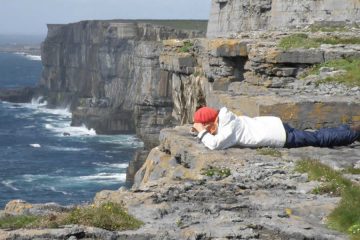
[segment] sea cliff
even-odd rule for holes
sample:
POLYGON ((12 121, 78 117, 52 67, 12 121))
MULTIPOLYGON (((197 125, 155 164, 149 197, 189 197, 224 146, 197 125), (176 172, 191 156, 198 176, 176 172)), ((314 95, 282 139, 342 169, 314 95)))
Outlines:
MULTIPOLYGON (((128 170, 135 174, 133 188, 114 191, 103 191, 97 194, 94 200, 95 205, 110 201, 122 204, 130 213, 145 223, 143 227, 134 231, 111 232, 88 227, 74 226, 58 230, 0 232, 9 239, 82 237, 112 239, 348 239, 347 234, 328 228, 329 215, 341 202, 341 195, 328 190, 318 193, 324 185, 324 178, 313 180, 309 174, 299 171, 298 165, 305 161, 316 161, 338 171, 356 187, 359 183, 359 174, 349 174, 346 169, 360 169, 360 144, 340 148, 260 149, 233 148, 220 151, 209 151, 188 133, 193 114, 198 106, 226 107, 237 114, 245 114, 249 116, 276 115, 297 128, 308 129, 336 126, 343 123, 353 124, 360 123, 360 90, 358 77, 354 82, 343 81, 353 70, 326 65, 341 60, 360 61, 359 18, 359 1, 346 0, 340 6, 334 1, 307 1, 299 2, 280 0, 266 1, 213 0, 206 39, 198 32, 177 30, 141 23, 122 21, 89 21, 66 25, 49 25, 49 35, 43 46, 44 71, 41 85, 49 90, 48 98, 53 105, 71 105, 74 116, 73 124, 84 124, 105 133, 136 131, 149 147, 153 147, 150 152, 138 152, 136 159, 141 159, 128 170), (174 128, 163 128, 175 124, 182 125, 174 128), (146 162, 142 164, 141 156, 146 156, 146 162), (300 39, 300 45, 293 44, 300 39)), ((9 204, 7 214, 29 211, 30 206, 15 202, 9 204)))
POLYGON ((171 126, 172 99, 171 84, 168 74, 160 70, 158 57, 162 49, 162 40, 173 38, 190 38, 204 36, 204 32, 193 30, 180 30, 165 26, 160 26, 144 22, 120 20, 116 21, 87 21, 66 25, 48 25, 48 35, 42 46, 42 56, 44 68, 40 85, 47 89, 49 106, 70 106, 73 114, 73 125, 85 124, 89 128, 93 128, 99 133, 111 134, 129 132, 136 132, 150 148, 158 144, 158 132, 164 126, 171 126))

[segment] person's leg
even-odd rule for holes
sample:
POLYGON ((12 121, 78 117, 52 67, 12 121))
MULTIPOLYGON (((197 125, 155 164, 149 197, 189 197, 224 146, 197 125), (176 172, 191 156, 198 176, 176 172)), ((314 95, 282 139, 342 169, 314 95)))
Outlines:
POLYGON ((307 146, 322 147, 326 147, 343 146, 348 145, 360 139, 360 132, 352 130, 348 125, 342 125, 336 128, 323 128, 317 131, 312 132, 310 131, 305 131, 292 128, 288 124, 284 124, 284 127, 287 133, 287 138, 286 143, 284 147, 289 148, 303 147, 307 146))
POLYGON ((352 130, 348 125, 341 125, 340 127, 336 128, 323 128, 318 131, 317 132, 317 136, 319 140, 319 143, 320 147, 345 146, 351 144, 357 140, 358 140, 360 133, 352 130))
POLYGON ((283 124, 286 132, 287 137, 286 142, 284 147, 287 148, 295 148, 307 146, 318 146, 318 140, 316 135, 315 132, 305 131, 296 129, 287 124, 283 124))

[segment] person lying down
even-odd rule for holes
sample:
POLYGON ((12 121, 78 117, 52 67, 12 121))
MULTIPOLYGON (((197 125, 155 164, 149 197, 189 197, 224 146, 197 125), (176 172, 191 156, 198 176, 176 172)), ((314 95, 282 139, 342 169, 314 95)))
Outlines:
POLYGON ((321 147, 330 147, 350 145, 356 141, 360 141, 360 125, 357 126, 341 125, 335 128, 322 128, 316 131, 310 131, 295 129, 288 124, 283 122, 280 118, 272 116, 264 116, 251 118, 246 116, 238 116, 233 113, 224 107, 219 110, 207 107, 202 107, 196 111, 193 118, 194 122, 193 127, 196 130, 198 139, 207 147, 212 150, 221 149, 225 149, 233 146, 248 147, 256 147, 295 148, 308 146, 321 147))

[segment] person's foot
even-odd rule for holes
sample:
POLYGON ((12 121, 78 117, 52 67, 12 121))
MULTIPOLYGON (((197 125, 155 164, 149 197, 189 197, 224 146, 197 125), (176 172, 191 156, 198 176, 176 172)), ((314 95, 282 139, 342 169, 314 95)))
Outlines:
POLYGON ((355 124, 351 126, 351 129, 354 131, 360 132, 360 124, 358 123, 359 124, 355 124))
POLYGON ((358 136, 359 137, 355 140, 360 142, 360 124, 355 124, 351 126, 351 129, 356 132, 357 132, 358 136))

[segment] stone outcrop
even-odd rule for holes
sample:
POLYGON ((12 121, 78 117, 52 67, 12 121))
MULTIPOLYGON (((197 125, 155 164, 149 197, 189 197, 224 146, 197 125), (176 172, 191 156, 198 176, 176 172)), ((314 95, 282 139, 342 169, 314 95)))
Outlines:
POLYGON ((114 20, 115 21, 86 21, 65 25, 49 25, 48 35, 42 46, 42 57, 44 68, 41 83, 50 93, 48 97, 49 104, 54 106, 71 105, 73 116, 73 125, 85 124, 88 128, 93 128, 99 133, 113 133, 136 132, 150 147, 156 145, 158 133, 162 127, 171 124, 172 99, 170 88, 171 84, 168 74, 160 70, 158 57, 162 49, 162 40, 173 38, 188 38, 204 36, 200 31, 180 30, 169 27, 156 25, 143 22, 114 20))
POLYGON ((161 142, 160 146, 153 149, 143 167, 138 171, 133 189, 117 191, 105 191, 98 193, 95 199, 96 205, 108 200, 124 204, 130 213, 145 222, 145 226, 134 233, 146 235, 150 239, 347 239, 347 237, 326 227, 326 217, 338 203, 339 198, 328 195, 315 195, 310 192, 321 183, 309 182, 306 174, 302 174, 294 171, 295 164, 298 160, 311 157, 337 169, 341 169, 353 166, 359 161, 359 145, 355 145, 351 148, 323 149, 318 148, 284 149, 279 150, 280 156, 262 155, 261 151, 254 149, 233 148, 221 151, 210 151, 196 141, 188 132, 190 125, 162 130, 160 138, 161 142), (229 176, 206 176, 206 170, 211 168, 229 169, 229 176), (157 236, 152 236, 152 232, 157 232, 157 236))
MULTIPOLYGON (((318 85, 318 81, 334 74, 342 74, 324 68, 319 76, 312 75, 301 80, 301 75, 311 66, 335 59, 360 57, 359 45, 322 45, 316 49, 293 49, 285 50, 278 47, 279 40, 291 33, 269 32, 249 32, 236 39, 198 39, 179 41, 164 41, 165 48, 160 57, 160 67, 172 75, 173 86, 180 86, 173 89, 174 111, 172 115, 183 123, 191 123, 193 114, 197 106, 206 105, 219 108, 225 106, 237 114, 250 116, 273 115, 281 117, 285 121, 299 128, 317 128, 327 126, 334 126, 344 123, 360 123, 359 87, 348 87, 338 84, 322 84, 318 85), (181 51, 185 45, 191 46, 186 53, 181 51)), ((327 33, 326 36, 341 37, 357 37, 358 31, 350 33, 327 33)), ((323 37, 324 33, 308 34, 312 37, 323 37)))
POLYGON ((5 89, 0 89, 0 100, 2 101, 6 101, 15 103, 19 103, 30 102, 35 95, 37 95, 38 91, 37 89, 29 87, 24 87, 26 88, 5 89))
MULTIPOLYGON (((309 180, 307 175, 294 171, 296 161, 310 157, 339 170, 358 165, 360 157, 360 144, 332 149, 322 148, 278 149, 276 155, 264 155, 260 150, 235 148, 219 151, 210 151, 196 141, 188 132, 190 125, 161 130, 159 147, 153 149, 142 169, 137 173, 135 186, 131 190, 103 191, 96 195, 93 203, 98 204, 110 201, 123 204, 130 214, 143 221, 146 225, 135 231, 111 232, 90 227, 76 226, 65 226, 59 229, 0 231, 0 238, 9 239, 71 239, 90 239, 94 238, 107 239, 253 239, 333 239, 348 239, 347 236, 326 227, 326 217, 339 202, 339 198, 329 194, 321 195, 312 194, 312 190, 322 183, 309 180), (206 171, 211 168, 228 169, 228 176, 207 176, 206 171)), ((360 182, 359 175, 353 175, 353 181, 360 182)))
POLYGON ((302 28, 311 24, 336 26, 340 25, 359 24, 360 20, 360 2, 356 0, 346 0, 342 1, 330 0, 306 0, 302 1, 292 0, 261 0, 257 1, 247 0, 212 0, 211 12, 208 27, 207 36, 211 38, 216 37, 232 37, 241 32, 264 30, 287 30, 297 28, 302 28))
POLYGON ((9 215, 17 216, 18 215, 40 215, 44 216, 45 215, 56 214, 66 212, 72 209, 74 207, 70 206, 62 206, 58 204, 54 203, 38 204, 31 204, 26 202, 22 200, 12 200, 6 204, 4 211, 4 214, 9 215))
MULTIPOLYGON (((154 140, 164 126, 191 123, 193 114, 198 107, 205 105, 218 108, 225 106, 237 114, 243 114, 253 117, 263 115, 276 115, 297 128, 315 128, 338 125, 342 123, 360 123, 360 88, 334 83, 319 84, 320 80, 345 73, 329 68, 320 68, 320 74, 301 77, 308 67, 331 60, 345 58, 360 58, 360 48, 358 44, 323 45, 310 49, 299 48, 286 50, 279 47, 279 40, 295 32, 261 31, 297 28, 319 22, 336 25, 346 23, 357 24, 359 20, 359 1, 346 1, 342 2, 315 0, 296 1, 274 0, 245 1, 229 0, 214 0, 207 39, 197 37, 199 33, 176 31, 143 23, 128 21, 98 21, 82 22, 65 26, 59 25, 50 25, 48 37, 43 46, 43 56, 45 67, 42 83, 52 92, 48 97, 52 105, 73 104, 73 124, 85 123, 101 132, 120 132, 136 130, 147 146, 157 146, 150 151, 144 164, 141 159, 148 153, 140 150, 128 170, 130 180, 135 182, 130 190, 104 191, 97 194, 94 200, 95 205, 110 201, 123 204, 130 214, 143 221, 145 225, 136 231, 114 232, 100 232, 96 229, 77 226, 71 226, 58 230, 52 230, 0 232, 0 237, 5 236, 11 239, 49 238, 54 239, 65 238, 144 239, 346 239, 346 235, 326 228, 326 217, 336 206, 340 199, 329 194, 316 195, 311 192, 322 183, 310 181, 307 175, 295 171, 296 162, 303 159, 315 159, 337 170, 353 167, 359 168, 360 150, 359 144, 334 149, 320 148, 282 149, 276 150, 276 155, 265 155, 257 149, 232 148, 220 151, 210 151, 189 134, 191 124, 162 130, 158 141, 154 140), (224 175, 211 175, 206 172, 222 168, 224 175), (213 38, 231 35, 232 38, 213 38)), ((358 37, 359 30, 355 29, 347 32, 317 33, 295 31, 310 37, 358 37)), ((357 174, 345 176, 359 184, 360 179, 357 174)), ((28 211, 34 207, 21 202, 20 206, 28 211)))

